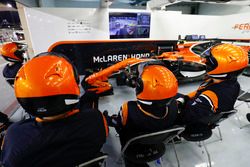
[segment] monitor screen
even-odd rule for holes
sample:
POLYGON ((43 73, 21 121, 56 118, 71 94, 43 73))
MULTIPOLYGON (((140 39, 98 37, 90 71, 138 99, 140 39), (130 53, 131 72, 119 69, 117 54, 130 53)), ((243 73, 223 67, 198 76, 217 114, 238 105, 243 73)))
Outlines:
POLYGON ((110 39, 125 38, 149 38, 150 32, 150 13, 110 13, 109 16, 109 25, 110 39))

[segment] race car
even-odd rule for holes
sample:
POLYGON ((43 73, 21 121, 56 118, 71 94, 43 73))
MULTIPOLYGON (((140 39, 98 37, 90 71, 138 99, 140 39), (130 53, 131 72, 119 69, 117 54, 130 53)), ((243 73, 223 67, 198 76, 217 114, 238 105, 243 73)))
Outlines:
POLYGON ((170 69, 175 75, 179 81, 179 82, 184 81, 193 81, 198 79, 200 80, 204 78, 206 68, 205 61, 203 54, 213 46, 216 42, 204 42, 204 43, 188 46, 190 47, 181 46, 179 51, 169 52, 165 52, 160 55, 151 56, 150 58, 145 59, 129 58, 119 62, 106 68, 87 77, 85 81, 89 84, 93 86, 92 91, 96 91, 97 93, 101 93, 108 90, 112 87, 108 82, 108 78, 115 77, 117 81, 117 85, 127 85, 131 87, 135 87, 136 80, 138 77, 138 64, 145 62, 149 62, 156 61, 170 69), (188 76, 188 77, 184 75, 185 71, 187 73, 191 73, 193 72, 197 74, 192 77, 188 76))
MULTIPOLYGON (((93 74, 86 78, 86 82, 94 86, 93 90, 100 92, 111 89, 112 86, 108 83, 108 77, 115 77, 117 81, 117 85, 125 85, 135 87, 136 80, 138 77, 138 64, 145 62, 156 61, 160 62, 174 73, 179 82, 179 83, 196 81, 199 80, 203 80, 206 74, 206 67, 205 63, 206 61, 205 56, 209 54, 211 47, 222 42, 220 41, 214 40, 212 41, 208 41, 196 43, 179 43, 176 51, 168 52, 163 52, 162 54, 158 55, 151 56, 150 58, 144 58, 139 59, 133 58, 129 58, 108 67, 100 71, 93 74), (192 74, 192 76, 189 75, 192 74)), ((250 46, 242 46, 247 51, 249 51, 250 46)))

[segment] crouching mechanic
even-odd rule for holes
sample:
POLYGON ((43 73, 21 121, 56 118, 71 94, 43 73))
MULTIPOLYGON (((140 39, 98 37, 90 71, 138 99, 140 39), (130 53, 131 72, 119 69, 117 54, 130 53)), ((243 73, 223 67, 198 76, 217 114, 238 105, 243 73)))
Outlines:
MULTIPOLYGON (((129 139, 142 134, 154 132, 166 129, 174 125, 175 120, 178 114, 177 102, 173 97, 176 95, 178 87, 177 81, 173 73, 163 66, 148 62, 138 65, 139 76, 136 82, 136 88, 135 88, 137 100, 125 102, 122 106, 118 115, 108 116, 107 112, 103 113, 107 118, 109 125, 114 127, 119 134, 121 145, 123 147, 129 139)), ((125 163, 126 167, 147 167, 147 164, 138 164, 129 161, 125 158, 125 163)))
MULTIPOLYGON (((11 43, 7 43, 2 45, 0 49, 0 55, 8 62, 4 67, 2 73, 8 84, 13 88, 14 84, 15 77, 18 71, 22 66, 25 61, 29 59, 26 53, 27 49, 27 45, 22 43, 12 42, 11 43)), ((19 111, 14 114, 13 114, 11 118, 7 118, 9 116, 4 113, 0 112, 0 123, 3 123, 0 127, 0 132, 1 134, 0 141, 2 141, 2 136, 5 132, 5 131, 12 122, 17 120, 21 120, 27 117, 28 115, 29 114, 25 114, 23 110, 17 110, 19 111)))
POLYGON ((40 54, 31 60, 22 67, 17 74, 14 87, 16 96, 18 101, 25 110, 34 117, 29 119, 14 123, 8 128, 2 148, 1 160, 3 167, 18 167, 22 166, 29 167, 43 167, 47 166, 60 167, 69 167, 74 166, 91 159, 95 157, 99 152, 106 139, 108 132, 108 128, 104 116, 96 109, 75 108, 78 106, 80 92, 78 75, 76 70, 69 60, 62 55, 55 53, 46 52, 40 54))
POLYGON ((219 112, 225 112, 234 109, 234 105, 236 101, 240 91, 240 86, 237 80, 237 76, 242 73, 244 69, 248 64, 248 57, 246 52, 241 48, 237 46, 230 44, 219 44, 214 46, 206 52, 206 59, 207 71, 208 79, 200 85, 197 91, 192 92, 185 96, 177 99, 179 102, 181 110, 182 108, 183 123, 189 125, 200 124, 208 124, 210 116, 219 112))

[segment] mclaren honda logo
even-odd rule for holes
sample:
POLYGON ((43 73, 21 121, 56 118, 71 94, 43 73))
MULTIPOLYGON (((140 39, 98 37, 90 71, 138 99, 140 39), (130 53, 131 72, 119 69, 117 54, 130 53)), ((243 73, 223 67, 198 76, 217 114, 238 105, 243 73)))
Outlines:
POLYGON ((150 57, 150 53, 140 53, 136 54, 121 54, 115 55, 99 56, 94 56, 93 58, 93 62, 96 63, 100 63, 113 62, 117 62, 122 61, 128 58, 148 58, 150 57))

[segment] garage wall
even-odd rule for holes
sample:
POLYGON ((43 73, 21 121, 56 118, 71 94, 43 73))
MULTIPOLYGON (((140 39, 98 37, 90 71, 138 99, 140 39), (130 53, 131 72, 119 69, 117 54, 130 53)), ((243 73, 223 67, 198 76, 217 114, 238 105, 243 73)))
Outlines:
MULTIPOLYGON (((35 54, 47 50, 54 42, 69 40, 109 40, 109 23, 108 16, 109 12, 151 12, 151 22, 150 39, 143 39, 146 40, 177 40, 179 34, 183 37, 188 34, 206 35, 207 38, 211 38, 250 39, 249 27, 247 24, 249 20, 248 17, 250 13, 244 13, 233 15, 219 16, 197 15, 184 15, 179 12, 134 10, 108 9, 88 8, 90 9, 76 8, 25 8, 25 13, 35 54), (71 32, 71 26, 76 26, 81 30, 77 33, 71 32), (236 25, 242 25, 237 27, 236 25)), ((136 40, 135 38, 130 40, 136 40)))
POLYGON ((66 8, 36 8, 38 9, 32 8, 25 8, 26 17, 28 24, 32 43, 35 54, 44 51, 48 50, 49 46, 58 41, 69 40, 97 40, 97 39, 101 40, 108 39, 109 36, 108 31, 108 11, 105 9, 84 9, 76 8, 78 9, 66 8), (72 33, 71 27, 68 26, 79 26, 79 29, 81 29, 81 33, 72 33))
POLYGON ((216 29, 213 25, 217 22, 218 22, 219 17, 215 16, 210 16, 188 15, 184 15, 178 12, 155 11, 154 11, 151 14, 151 38, 156 39, 173 40, 177 40, 179 34, 183 37, 188 34, 203 34, 210 38, 214 37, 218 37, 218 35, 216 29))
POLYGON ((219 38, 234 39, 246 39, 250 40, 250 23, 249 19, 250 13, 243 13, 239 14, 229 15, 221 16, 220 18, 220 22, 218 22, 213 26, 217 27, 218 33, 219 33, 218 36, 219 38))

